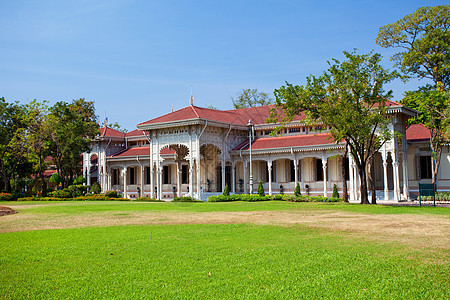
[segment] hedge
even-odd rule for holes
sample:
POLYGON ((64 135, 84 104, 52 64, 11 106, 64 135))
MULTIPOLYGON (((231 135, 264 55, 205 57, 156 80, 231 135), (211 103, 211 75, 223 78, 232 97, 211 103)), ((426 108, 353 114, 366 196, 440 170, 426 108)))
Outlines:
POLYGON ((0 201, 12 201, 13 199, 13 195, 9 193, 0 193, 0 201))
POLYGON ((339 198, 330 198, 319 196, 303 196, 301 195, 297 197, 293 195, 283 195, 279 194, 270 196, 262 196, 255 194, 250 195, 246 194, 236 194, 228 196, 220 195, 208 197, 207 202, 218 202, 241 201, 253 202, 260 201, 277 201, 300 202, 339 202, 343 200, 339 198))

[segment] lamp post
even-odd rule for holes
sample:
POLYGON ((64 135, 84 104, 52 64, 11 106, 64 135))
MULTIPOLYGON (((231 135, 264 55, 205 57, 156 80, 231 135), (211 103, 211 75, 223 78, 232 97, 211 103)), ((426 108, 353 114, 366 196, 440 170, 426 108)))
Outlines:
POLYGON ((250 169, 249 188, 249 194, 253 194, 253 183, 252 164, 252 149, 253 131, 253 125, 250 119, 248 123, 249 129, 249 145, 250 163, 250 169))

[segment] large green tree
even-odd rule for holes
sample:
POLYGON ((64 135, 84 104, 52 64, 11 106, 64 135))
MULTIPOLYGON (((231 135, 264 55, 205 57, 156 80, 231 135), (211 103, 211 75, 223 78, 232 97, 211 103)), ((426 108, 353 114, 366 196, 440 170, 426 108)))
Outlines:
POLYGON ((433 81, 436 86, 441 85, 444 90, 448 90, 450 83, 450 5, 442 5, 433 7, 423 7, 395 22, 381 27, 376 41, 380 46, 388 48, 396 48, 400 51, 391 57, 401 69, 403 73, 409 77, 427 78, 433 81))
POLYGON ((231 98, 235 109, 246 108, 252 107, 259 106, 269 105, 273 103, 273 101, 267 93, 261 92, 256 89, 243 89, 242 92, 237 94, 235 98, 231 98))
POLYGON ((86 151, 89 151, 89 143, 98 133, 98 125, 93 102, 81 99, 71 101, 73 103, 58 102, 50 108, 50 114, 49 116, 52 126, 50 133, 50 145, 51 155, 56 166, 62 177, 64 186, 66 186, 71 178, 80 173, 81 154, 86 151))
POLYGON ((303 112, 305 113, 309 122, 314 124, 320 122, 331 127, 330 133, 332 138, 335 142, 347 141, 349 152, 356 164, 361 181, 361 203, 368 204, 367 179, 367 164, 376 151, 388 140, 392 138, 392 134, 388 129, 389 120, 385 100, 391 97, 392 91, 387 92, 383 91, 383 85, 399 75, 384 69, 380 64, 381 58, 379 54, 367 54, 361 55, 354 53, 344 52, 346 60, 342 62, 334 59, 329 64, 329 69, 320 76, 309 76, 305 85, 293 85, 288 83, 275 91, 277 109, 273 108, 268 122, 280 122, 281 126, 292 121, 295 116, 303 112))
POLYGON ((27 144, 26 140, 28 123, 30 119, 26 107, 17 103, 8 103, 4 98, 0 98, 0 167, 1 171, 0 174, 3 185, 2 189, 11 192, 11 185, 10 183, 15 174, 22 173, 26 168, 25 167, 27 160, 27 144))
POLYGON ((431 132, 430 146, 432 154, 432 181, 435 185, 441 157, 442 149, 448 139, 446 133, 448 124, 446 113, 449 109, 449 101, 448 92, 450 85, 450 4, 432 7, 423 7, 395 22, 381 27, 377 39, 377 43, 386 48, 390 47, 400 49, 392 58, 407 78, 414 77, 431 80, 434 85, 426 85, 415 91, 405 93, 405 97, 402 101, 403 104, 419 111, 420 115, 416 122, 424 124, 431 132))

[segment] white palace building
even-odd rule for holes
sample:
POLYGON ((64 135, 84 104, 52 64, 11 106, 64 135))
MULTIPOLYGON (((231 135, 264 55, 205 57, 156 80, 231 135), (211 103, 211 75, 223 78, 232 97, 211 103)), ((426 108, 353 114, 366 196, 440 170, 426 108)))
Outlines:
MULTIPOLYGON (((168 200, 176 196, 190 196, 204 200, 211 195, 222 193, 226 184, 232 193, 256 193, 258 182, 262 181, 266 194, 292 193, 299 182, 302 194, 331 196, 334 184, 342 196, 341 166, 348 168, 347 185, 351 201, 359 201, 359 177, 353 160, 340 161, 345 145, 332 140, 324 125, 310 126, 302 122, 304 115, 300 115, 283 129, 282 135, 276 137, 269 135, 276 125, 266 123, 271 106, 267 106, 230 110, 218 110, 199 107, 193 105, 138 124, 137 129, 127 133, 123 133, 105 126, 93 141, 91 151, 83 154, 83 169, 88 185, 96 181, 101 185, 102 191, 115 190, 122 193, 127 198, 149 197, 168 200)), ((421 125, 407 126, 408 119, 417 117, 417 112, 396 102, 386 101, 392 116, 390 130, 400 133, 402 137, 388 141, 374 158, 374 175, 377 201, 403 201, 418 197, 418 183, 431 183, 431 153, 429 147, 430 131, 421 125)), ((449 147, 444 148, 437 183, 438 191, 450 191, 450 160, 449 147)))

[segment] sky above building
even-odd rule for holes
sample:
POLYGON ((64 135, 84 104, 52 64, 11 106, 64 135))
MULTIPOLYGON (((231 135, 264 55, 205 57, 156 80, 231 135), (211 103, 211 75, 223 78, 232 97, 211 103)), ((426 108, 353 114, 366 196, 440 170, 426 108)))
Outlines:
MULTIPOLYGON (((393 67, 389 59, 395 50, 381 48, 375 42, 379 27, 393 22, 425 5, 448 4, 448 1, 383 0, 375 1, 233 1, 184 1, 106 0, 42 1, 0 1, 0 97, 5 97, 7 101, 18 101, 26 103, 35 99, 48 101, 51 106, 54 102, 83 98, 94 102, 101 123, 107 114, 110 123, 117 122, 129 130, 135 129, 137 124, 188 105, 192 88, 196 106, 232 109, 231 98, 244 89, 255 88, 273 95, 273 90, 286 83, 305 84, 305 78, 311 74, 319 75, 328 68, 327 62, 333 58, 342 59, 344 50, 349 51, 355 48, 361 53, 372 51, 382 54, 384 67, 393 67)), ((385 88, 394 91, 393 100, 401 100, 404 91, 415 89, 427 81, 412 80, 406 84, 397 79, 385 88)))

